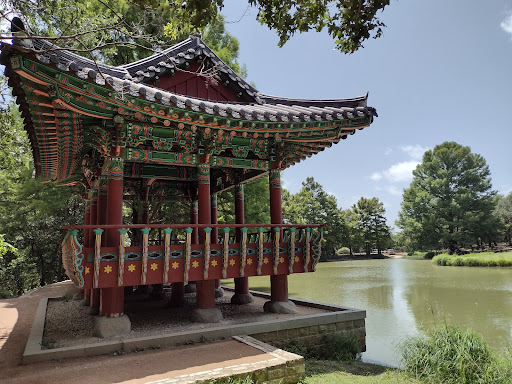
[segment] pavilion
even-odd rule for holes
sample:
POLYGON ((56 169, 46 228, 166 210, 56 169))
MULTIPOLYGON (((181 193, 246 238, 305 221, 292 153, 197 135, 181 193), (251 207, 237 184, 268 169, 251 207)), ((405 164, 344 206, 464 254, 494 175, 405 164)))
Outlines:
POLYGON ((280 172, 369 126, 377 114, 375 109, 367 106, 367 95, 348 99, 315 100, 278 97, 262 94, 234 72, 196 35, 161 52, 130 64, 115 67, 96 62, 60 48, 43 39, 29 39, 21 21, 16 19, 12 22, 13 44, 1 44, 1 60, 20 109, 32 148, 36 178, 43 182, 78 186, 86 202, 85 224, 71 227, 63 243, 63 261, 69 277, 81 288, 104 319, 124 318, 124 287, 171 284, 173 301, 178 304, 183 300, 184 284, 194 280, 197 285, 197 307, 193 318, 197 321, 218 321, 223 317, 215 305, 216 280, 235 277, 235 304, 250 302, 248 276, 269 275, 271 280, 271 300, 265 304, 265 311, 294 312, 293 304, 288 299, 287 274, 313 271, 321 253, 322 225, 302 225, 282 224, 280 172), (271 223, 244 225, 244 184, 269 176, 271 223), (157 199, 190 203, 191 216, 189 225, 149 223, 148 202, 157 199), (235 225, 217 225, 217 193, 235 187, 235 225), (142 200, 145 208, 142 223, 123 226, 123 200, 142 200), (141 242, 129 242, 130 231, 139 233, 141 242), (230 229, 237 233, 230 237, 230 229))

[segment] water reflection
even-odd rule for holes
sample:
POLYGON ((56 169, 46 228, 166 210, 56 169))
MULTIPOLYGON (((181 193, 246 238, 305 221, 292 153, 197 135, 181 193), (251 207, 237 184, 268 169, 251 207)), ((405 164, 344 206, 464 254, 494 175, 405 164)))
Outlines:
MULTIPOLYGON (((367 310, 367 351, 363 357, 368 360, 374 360, 393 365, 398 364, 398 357, 395 345, 408 335, 416 335, 434 326, 441 326, 446 323, 454 323, 465 328, 470 328, 480 333, 496 348, 504 349, 510 346, 512 339, 512 269, 448 267, 435 267, 429 261, 395 260, 348 261, 319 264, 317 272, 308 274, 291 275, 289 279, 289 296, 363 309, 367 310)), ((251 290, 256 287, 269 291, 269 277, 256 277, 250 279, 251 290)))

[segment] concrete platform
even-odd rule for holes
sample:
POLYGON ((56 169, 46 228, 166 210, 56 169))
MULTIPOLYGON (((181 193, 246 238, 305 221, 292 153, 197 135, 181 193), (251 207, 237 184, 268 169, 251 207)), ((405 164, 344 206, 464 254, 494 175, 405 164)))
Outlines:
POLYGON ((27 365, 22 364, 23 347, 28 339, 37 340, 43 331, 41 327, 30 327, 35 317, 41 317, 44 307, 37 305, 49 298, 44 296, 60 297, 70 288, 68 283, 59 283, 41 289, 21 298, 0 300, 0 382, 4 384, 47 383, 64 382, 68 384, 89 383, 101 384, 118 383, 198 383, 226 377, 250 377, 256 382, 269 382, 276 380, 286 383, 295 382, 304 372, 304 362, 302 357, 281 350, 246 336, 237 337, 210 343, 200 343, 193 345, 183 345, 177 348, 159 349, 154 346, 146 348, 138 347, 135 353, 126 353, 122 349, 96 356, 60 359, 37 362, 27 365))

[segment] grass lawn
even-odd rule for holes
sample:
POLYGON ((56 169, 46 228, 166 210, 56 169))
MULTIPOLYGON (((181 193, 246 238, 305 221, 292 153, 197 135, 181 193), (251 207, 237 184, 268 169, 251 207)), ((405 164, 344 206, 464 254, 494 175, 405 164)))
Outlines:
POLYGON ((306 377, 302 382, 308 384, 349 384, 394 384, 399 383, 420 384, 421 382, 408 376, 405 372, 377 365, 365 363, 359 361, 349 362, 342 362, 327 360, 306 360, 306 377))
POLYGON ((432 260, 433 264, 444 266, 498 266, 503 267, 512 266, 512 252, 503 252, 499 253, 489 252, 485 252, 481 253, 472 253, 465 255, 449 255, 445 253, 435 256, 432 260))

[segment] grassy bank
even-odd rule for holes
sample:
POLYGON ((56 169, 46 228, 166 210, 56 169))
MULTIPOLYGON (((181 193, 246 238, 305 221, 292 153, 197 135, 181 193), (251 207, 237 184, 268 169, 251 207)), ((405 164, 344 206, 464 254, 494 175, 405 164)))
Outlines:
POLYGON ((399 383, 420 384, 421 382, 409 376, 406 372, 377 365, 365 363, 360 361, 346 362, 342 362, 327 360, 306 360, 306 376, 302 383, 307 384, 394 384, 399 383))
MULTIPOLYGON (((512 353, 499 353, 491 349, 482 337, 469 330, 462 330, 454 326, 446 326, 429 331, 425 336, 413 337, 409 338, 398 347, 402 357, 404 371, 366 363, 357 360, 343 361, 330 359, 325 361, 312 358, 306 358, 306 377, 299 383, 306 384, 388 384, 396 383, 421 384, 512 384, 512 353)), ((254 384, 250 379, 239 379, 228 382, 232 384, 254 384)), ((347 356, 346 351, 342 353, 336 353, 333 357, 347 356)))
POLYGON ((433 264, 441 266, 466 266, 503 267, 508 267, 512 266, 512 252, 504 252, 500 253, 488 252, 482 253, 472 253, 465 255, 449 255, 445 253, 435 256, 432 260, 433 264))

